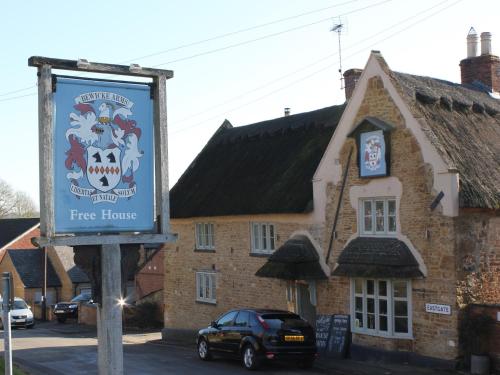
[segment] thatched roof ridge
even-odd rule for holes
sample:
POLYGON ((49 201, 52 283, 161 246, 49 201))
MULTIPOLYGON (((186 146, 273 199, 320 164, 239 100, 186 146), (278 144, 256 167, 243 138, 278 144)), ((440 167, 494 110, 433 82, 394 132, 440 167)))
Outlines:
POLYGON ((344 110, 344 105, 340 105, 288 116, 240 127, 232 127, 227 121, 218 129, 201 152, 184 173, 170 192, 171 214, 172 218, 280 213, 302 213, 312 211, 312 177, 319 163, 344 110))
POLYGON ((422 118, 426 121, 421 122, 423 130, 450 168, 456 168, 459 174, 460 182, 460 189, 459 193, 460 207, 467 208, 477 208, 500 209, 500 100, 494 98, 480 85, 463 85, 428 77, 417 76, 401 73, 391 72, 391 77, 407 101, 410 105, 410 109, 417 118, 422 118))

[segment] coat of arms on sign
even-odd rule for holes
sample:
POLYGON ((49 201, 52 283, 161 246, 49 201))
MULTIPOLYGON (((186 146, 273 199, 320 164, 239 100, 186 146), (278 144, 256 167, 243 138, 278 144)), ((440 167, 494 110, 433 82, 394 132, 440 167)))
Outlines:
POLYGON ((385 157, 386 149, 384 134, 382 130, 378 130, 364 133, 361 133, 360 148, 360 171, 362 177, 377 176, 384 176, 387 174, 387 170, 385 157))
POLYGON ((69 127, 65 134, 68 144, 66 153, 65 166, 68 171, 66 175, 70 185, 70 191, 78 198, 90 199, 94 204, 102 202, 116 203, 119 198, 130 198, 138 192, 134 174, 140 168, 140 160, 144 152, 138 147, 141 136, 141 129, 133 118, 133 102, 124 96, 115 93, 102 91, 95 91, 82 94, 74 98, 74 112, 70 113, 68 121, 69 127))

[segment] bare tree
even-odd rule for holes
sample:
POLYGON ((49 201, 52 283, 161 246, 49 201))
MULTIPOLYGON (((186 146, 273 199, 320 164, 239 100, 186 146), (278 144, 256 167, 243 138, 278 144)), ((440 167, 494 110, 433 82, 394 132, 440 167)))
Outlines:
POLYGON ((14 192, 12 188, 9 184, 4 181, 0 179, 0 218, 6 217, 11 215, 16 201, 14 192))
POLYGON ((17 217, 33 217, 38 216, 38 212, 37 212, 35 204, 33 200, 27 193, 21 191, 15 192, 15 198, 14 215, 17 217))
POLYGON ((13 217, 36 217, 38 214, 35 203, 29 195, 21 191, 16 191, 6 182, 0 179, 0 218, 13 217))

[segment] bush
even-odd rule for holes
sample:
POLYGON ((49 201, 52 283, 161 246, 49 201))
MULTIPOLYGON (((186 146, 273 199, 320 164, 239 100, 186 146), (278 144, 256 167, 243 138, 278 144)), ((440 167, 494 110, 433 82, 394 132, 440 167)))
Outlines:
POLYGON ((164 325, 161 319, 161 310, 159 304, 155 302, 144 302, 134 306, 128 306, 125 310, 124 325, 128 327, 135 327, 143 329, 148 328, 160 328, 164 325))

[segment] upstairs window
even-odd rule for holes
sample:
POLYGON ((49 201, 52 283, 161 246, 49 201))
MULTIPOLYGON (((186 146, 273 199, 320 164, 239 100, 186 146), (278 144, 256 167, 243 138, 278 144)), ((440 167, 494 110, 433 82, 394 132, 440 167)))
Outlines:
POLYGON ((392 235, 396 234, 397 217, 396 212, 396 200, 393 198, 374 198, 372 199, 363 199, 360 203, 360 234, 365 235, 392 235))
POLYGON ((215 250, 214 241, 214 223, 197 223, 195 227, 196 245, 196 249, 207 250, 215 250))
POLYGON ((272 253, 275 249, 276 235, 275 231, 275 227, 273 224, 265 223, 252 223, 251 226, 252 250, 253 253, 272 253))

